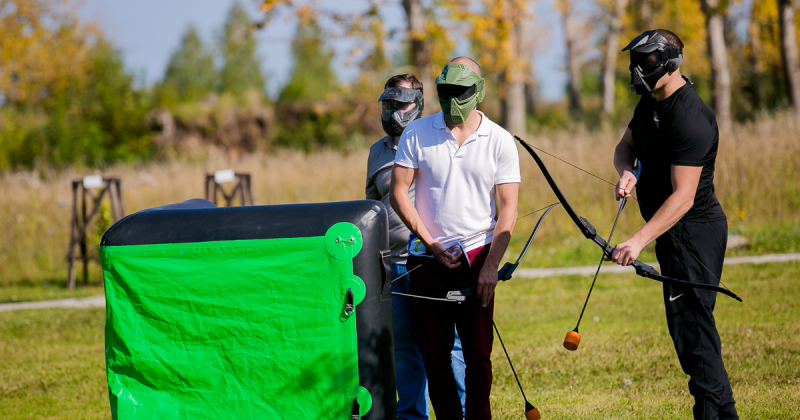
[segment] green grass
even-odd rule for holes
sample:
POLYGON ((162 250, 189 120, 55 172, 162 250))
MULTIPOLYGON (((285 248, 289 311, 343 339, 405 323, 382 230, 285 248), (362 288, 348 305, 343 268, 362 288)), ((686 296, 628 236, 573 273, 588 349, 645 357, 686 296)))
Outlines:
MULTIPOLYGON (((574 327, 591 279, 584 277, 520 280, 500 286, 496 318, 530 399, 546 418, 583 418, 680 419, 691 418, 692 399, 687 390, 688 377, 680 370, 664 320, 661 289, 656 282, 629 275, 600 275, 581 327, 582 342, 578 352, 568 352, 561 347, 564 335, 574 327), (625 386, 625 379, 631 379, 631 386, 625 386)), ((800 419, 800 306, 799 263, 725 267, 724 282, 744 299, 744 304, 720 295, 715 313, 723 345, 723 354, 741 419, 800 419)), ((501 350, 496 346, 493 358, 495 373, 493 405, 497 418, 519 418, 521 399, 501 350)))
MULTIPOLYGON (((496 320, 530 401, 539 407, 544 419, 690 419, 692 399, 687 390, 687 378, 681 371, 665 326, 660 284, 631 275, 600 275, 581 328, 582 342, 579 351, 569 353, 560 346, 566 332, 574 327, 591 279, 579 276, 542 279, 515 279, 498 287, 496 320)), ((4 419, 79 419, 110 418, 105 380, 103 345, 104 310, 98 309, 0 312, 0 410, 4 419)), ((741 304, 721 295, 715 313, 723 344, 723 352, 741 419, 800 419, 800 282, 800 262, 777 264, 726 266, 723 281, 745 300, 741 304)), ((522 419, 522 401, 497 340, 495 340, 492 403, 495 419, 522 419)))
POLYGON ((103 329, 105 313, 103 309, 83 309, 77 310, 50 309, 0 313, 0 411, 3 419, 110 419, 108 393, 105 379, 103 329))

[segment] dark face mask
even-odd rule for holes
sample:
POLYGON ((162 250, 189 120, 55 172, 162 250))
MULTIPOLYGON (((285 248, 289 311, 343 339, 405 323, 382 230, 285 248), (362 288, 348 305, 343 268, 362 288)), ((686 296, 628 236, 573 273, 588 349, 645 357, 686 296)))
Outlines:
POLYGON ((390 87, 385 89, 379 100, 381 103, 381 120, 384 131, 390 136, 395 137, 399 137, 407 125, 412 121, 421 117, 424 105, 421 91, 417 90, 399 87, 390 87), (416 106, 410 107, 411 103, 416 106))
POLYGON ((415 102, 382 101, 381 106, 382 104, 381 120, 384 131, 390 136, 395 137, 399 137, 408 124, 415 119, 419 118, 421 111, 418 106, 414 106, 408 109, 411 105, 416 105, 415 102))
POLYGON ((667 73, 666 68, 663 64, 658 62, 657 53, 643 53, 631 52, 631 62, 629 69, 631 72, 631 87, 632 93, 642 95, 651 93, 659 79, 667 73))
POLYGON ((622 51, 631 51, 630 60, 631 82, 630 86, 633 93, 642 95, 651 93, 659 79, 669 72, 676 71, 682 61, 681 49, 672 45, 661 35, 655 31, 645 31, 630 42, 622 51))

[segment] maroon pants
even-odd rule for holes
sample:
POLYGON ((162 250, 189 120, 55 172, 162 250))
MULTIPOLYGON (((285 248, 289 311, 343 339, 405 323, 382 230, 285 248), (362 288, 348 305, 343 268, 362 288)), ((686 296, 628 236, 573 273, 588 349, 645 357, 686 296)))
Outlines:
MULTIPOLYGON (((465 408, 466 419, 492 419, 489 399, 492 381, 491 355, 493 339, 492 324, 487 310, 480 305, 480 299, 473 296, 461 304, 414 299, 414 318, 418 341, 427 374, 429 395, 437 420, 462 420, 462 409, 452 368, 450 355, 454 341, 454 324, 460 337, 466 368, 465 385, 466 397, 465 408)), ((407 263, 410 274, 411 293, 424 296, 444 298, 448 291, 465 289, 475 284, 490 247, 486 246, 469 252, 462 257, 460 266, 451 270, 436 262, 426 258, 410 256, 407 263), (418 270, 410 271, 421 264, 418 270), (466 257, 471 261, 471 265, 467 263, 466 257)), ((493 313, 494 297, 487 308, 493 313)))

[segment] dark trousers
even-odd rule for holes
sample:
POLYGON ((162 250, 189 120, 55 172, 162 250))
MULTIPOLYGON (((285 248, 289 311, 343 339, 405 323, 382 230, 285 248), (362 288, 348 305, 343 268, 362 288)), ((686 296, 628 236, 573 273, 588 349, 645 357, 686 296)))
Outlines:
MULTIPOLYGON (((713 314, 717 292, 663 284, 663 292, 668 328, 683 371, 690 376, 689 390, 695 401, 693 412, 695 420, 738 419, 730 383, 722 360, 720 339, 713 314)), ((671 229, 672 235, 668 233, 661 236, 656 242, 656 253, 663 274, 673 278, 708 284, 718 285, 722 272, 725 248, 727 241, 727 222, 723 220, 707 223, 680 222, 671 229)))
MULTIPOLYGON (((466 365, 465 386, 466 395, 465 410, 466 420, 491 419, 489 396, 491 391, 492 375, 491 353, 493 340, 492 324, 487 310, 480 305, 480 300, 474 296, 461 304, 414 299, 414 317, 419 345, 428 379, 429 397, 438 420, 462 420, 462 408, 451 364, 450 352, 453 348, 455 326, 461 339, 464 359, 466 365)), ((475 284, 489 250, 489 244, 482 248, 471 251, 462 259, 461 266, 451 270, 437 262, 424 258, 410 256, 407 263, 411 281, 411 292, 418 295, 441 298, 445 297, 448 291, 465 289, 475 284), (471 266, 465 259, 470 258, 471 266)), ((487 307, 493 312, 494 298, 487 307)))

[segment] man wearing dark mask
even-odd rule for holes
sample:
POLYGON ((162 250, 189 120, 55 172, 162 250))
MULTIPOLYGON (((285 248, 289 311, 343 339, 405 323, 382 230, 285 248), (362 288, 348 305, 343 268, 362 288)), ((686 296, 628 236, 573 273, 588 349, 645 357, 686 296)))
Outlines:
MULTIPOLYGON (((409 279, 406 268, 409 231, 393 210, 389 202, 391 177, 398 141, 406 126, 412 121, 421 117, 424 108, 422 83, 410 73, 391 77, 385 84, 385 89, 380 97, 382 126, 387 135, 372 145, 369 152, 366 185, 366 198, 381 201, 389 213, 389 239, 392 255, 392 292, 409 294, 409 279)), ((393 296, 392 301, 393 315, 396 377, 398 396, 398 420, 425 420, 429 418, 427 383, 423 361, 417 344, 412 305, 408 298, 393 296)), ((462 399, 464 394, 464 364, 460 341, 456 333, 451 353, 452 364, 462 399)), ((414 189, 412 185, 408 194, 410 200, 414 201, 414 189)))
MULTIPOLYGON (((699 283, 719 285, 727 239, 727 224, 726 217, 715 195, 713 182, 719 135, 715 115, 702 101, 692 87, 692 83, 680 74, 683 44, 677 35, 667 30, 658 29, 644 32, 633 40, 623 51, 630 51, 631 88, 634 93, 642 95, 629 126, 615 150, 614 164, 620 176, 616 191, 616 199, 629 196, 636 185, 641 213, 646 222, 633 236, 615 247, 611 259, 621 265, 628 265, 636 259, 644 246, 655 240, 657 258, 664 275, 699 283)), ((663 294, 668 328, 683 371, 690 376, 689 389, 695 400, 693 411, 694 419, 738 419, 732 391, 721 355, 721 343, 713 314, 717 292, 663 284, 663 294)))

